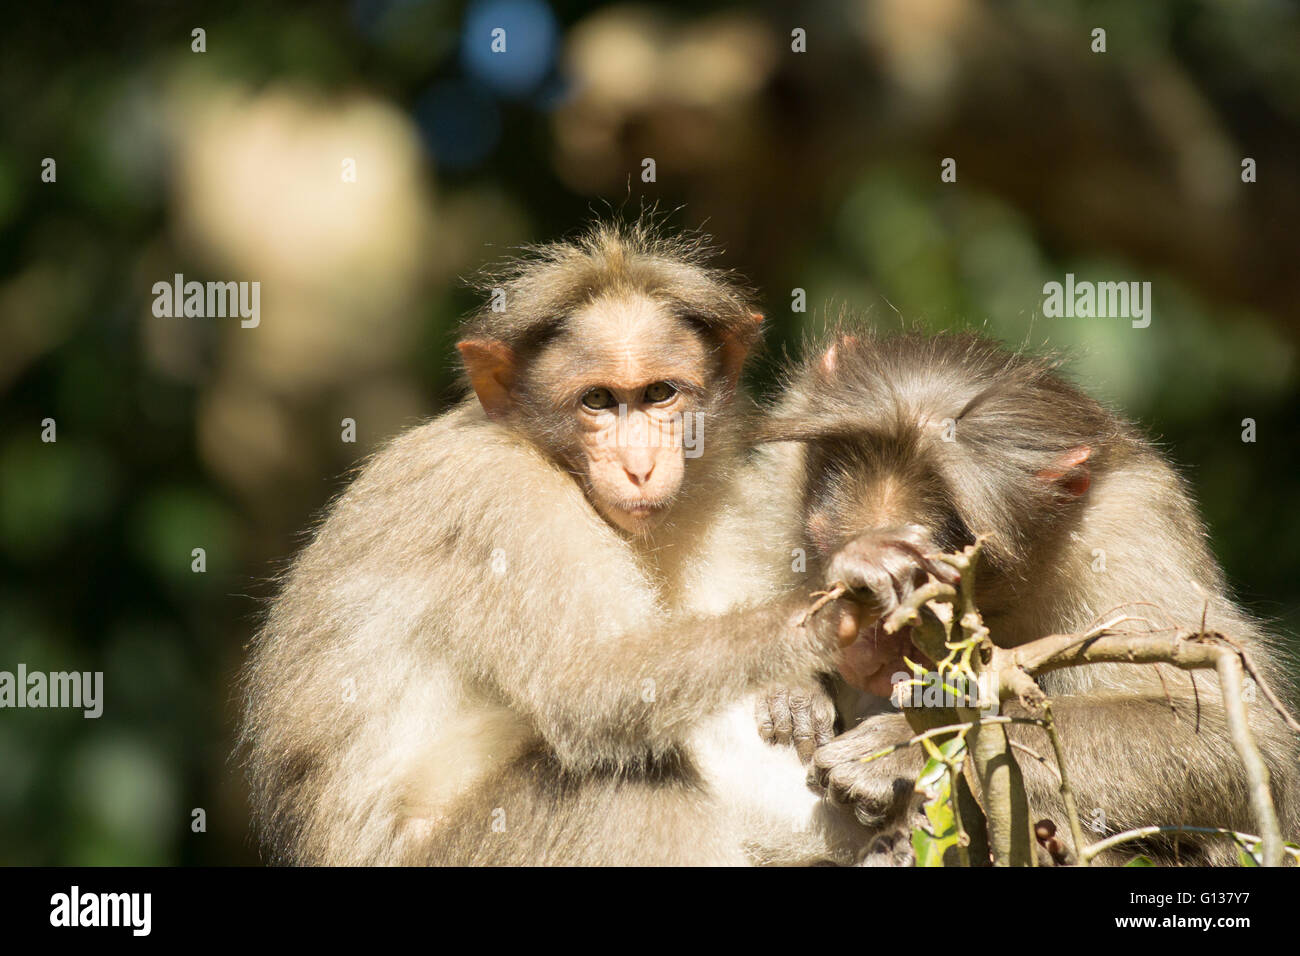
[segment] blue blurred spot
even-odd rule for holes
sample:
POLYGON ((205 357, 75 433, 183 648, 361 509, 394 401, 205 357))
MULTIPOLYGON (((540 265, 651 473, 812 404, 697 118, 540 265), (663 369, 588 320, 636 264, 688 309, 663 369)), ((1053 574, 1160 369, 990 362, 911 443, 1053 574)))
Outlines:
POLYGON ((548 5, 540 0, 476 0, 467 11, 461 45, 463 63, 468 73, 502 94, 516 96, 525 94, 536 88, 550 71, 555 58, 557 39, 556 23, 548 5), (494 52, 494 46, 499 50, 504 42, 504 52, 494 52), (504 31, 504 35, 493 33, 498 30, 504 31))
POLYGON ((477 85, 461 81, 445 81, 435 85, 415 103, 413 114, 424 138, 440 166, 450 169, 464 169, 476 166, 490 154, 500 138, 501 120, 497 104, 487 92, 477 85))

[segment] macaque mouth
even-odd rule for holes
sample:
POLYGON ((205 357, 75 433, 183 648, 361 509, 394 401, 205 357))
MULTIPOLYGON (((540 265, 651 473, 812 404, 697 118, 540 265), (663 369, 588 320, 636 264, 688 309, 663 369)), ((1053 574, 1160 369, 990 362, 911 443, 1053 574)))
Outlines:
POLYGON ((606 520, 632 534, 645 534, 662 524, 666 518, 673 500, 672 496, 650 499, 636 499, 606 500, 602 506, 606 520))
POLYGON ((661 498, 615 501, 610 503, 613 508, 625 514, 637 517, 647 517, 661 513, 667 510, 673 501, 670 497, 659 497, 661 498))

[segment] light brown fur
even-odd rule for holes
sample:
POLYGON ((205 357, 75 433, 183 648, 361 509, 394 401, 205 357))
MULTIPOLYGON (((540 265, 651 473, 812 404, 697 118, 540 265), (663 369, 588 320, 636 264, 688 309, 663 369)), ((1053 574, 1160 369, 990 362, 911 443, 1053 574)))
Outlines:
MULTIPOLYGON (((1121 613, 1139 619, 1122 625, 1139 630, 1205 627, 1239 639, 1278 690, 1289 688, 1282 657, 1258 623, 1232 601, 1185 483, 1138 431, 1058 376, 1050 362, 1012 353, 974 335, 877 337, 865 329, 848 329, 791 374, 790 388, 766 425, 768 438, 797 441, 806 474, 803 515, 814 572, 853 566, 854 555, 892 561, 905 589, 909 560, 890 540, 908 541, 926 553, 958 549, 978 534, 991 534, 977 578, 977 596, 994 640, 1006 647, 1051 633, 1081 633, 1121 613), (1093 570, 1097 551, 1104 552, 1105 570, 1093 570), (942 441, 946 420, 955 441, 942 441)), ((1115 664, 1066 669, 1044 676, 1041 684, 1051 696, 1084 822, 1101 812, 1106 833, 1152 824, 1217 826, 1254 831, 1240 760, 1228 739, 1214 673, 1115 664)), ((911 736, 900 714, 871 718, 816 753, 821 780, 873 827, 897 820, 920 762, 914 749, 866 766, 858 758, 911 736)), ((1274 799, 1288 837, 1300 836, 1300 773, 1296 741, 1259 693, 1249 711, 1251 726, 1271 773, 1274 799)), ((1053 818, 1062 837, 1067 833, 1055 775, 1035 760, 1021 758, 1033 814, 1053 818)), ((1183 838, 1179 860, 1224 863, 1236 858, 1232 842, 1183 838)), ((1050 756, 1042 733, 1015 727, 1012 738, 1050 756)), ((1161 840, 1150 852, 1173 860, 1171 843, 1161 840)))
POLYGON ((807 680, 830 667, 833 641, 788 624, 802 599, 789 593, 787 554, 770 533, 789 504, 770 498, 751 476, 734 378, 758 330, 744 291, 701 263, 698 243, 666 239, 641 225, 598 228, 573 243, 546 247, 485 281, 506 289, 506 312, 485 309, 469 321, 462 346, 480 397, 400 436, 373 458, 338 500, 283 582, 247 666, 244 736, 258 830, 273 859, 295 863, 585 864, 798 862, 852 856, 847 844, 861 833, 852 819, 818 803, 792 750, 763 744, 754 725, 752 697, 771 682, 807 680), (589 470, 591 438, 572 424, 583 388, 625 384, 674 371, 645 370, 652 360, 676 365, 703 387, 681 391, 683 403, 705 414, 704 457, 688 460, 666 515, 652 526, 620 530, 602 516, 609 494, 589 470), (618 352, 634 312, 632 351, 618 352))

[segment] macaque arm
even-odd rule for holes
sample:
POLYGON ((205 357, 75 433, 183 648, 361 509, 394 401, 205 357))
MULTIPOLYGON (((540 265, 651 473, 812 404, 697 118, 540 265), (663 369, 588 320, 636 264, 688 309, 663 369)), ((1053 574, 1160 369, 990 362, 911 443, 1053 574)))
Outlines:
POLYGON ((435 650, 473 686, 485 688, 543 737, 564 763, 579 767, 610 759, 636 761, 669 751, 702 716, 765 684, 830 670, 833 639, 824 642, 816 629, 792 626, 807 601, 801 593, 716 616, 669 615, 658 604, 644 568, 634 563, 618 534, 593 514, 577 483, 502 429, 485 424, 478 409, 466 408, 453 421, 405 438, 378 459, 336 508, 319 538, 355 542, 327 572, 355 609, 354 640, 411 641, 423 656, 435 650))
POLYGON ((607 632, 560 617, 550 622, 534 619, 530 640, 496 632, 483 640, 503 645, 482 657, 491 662, 491 678, 513 710, 528 718, 564 763, 583 767, 614 752, 629 762, 663 754, 682 742, 701 717, 764 685, 831 667, 831 645, 821 646, 813 631, 793 625, 805 600, 774 601, 717 617, 661 618, 621 632, 607 632))

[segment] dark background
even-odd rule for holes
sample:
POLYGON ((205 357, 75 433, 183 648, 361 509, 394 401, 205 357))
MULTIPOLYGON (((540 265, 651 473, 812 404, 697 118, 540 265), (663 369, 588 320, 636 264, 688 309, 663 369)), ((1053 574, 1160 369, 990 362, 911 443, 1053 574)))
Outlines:
POLYGON ((351 4, 35 5, 5 12, 0 106, 0 670, 103 670, 106 712, 97 722, 70 711, 0 710, 0 863, 210 863, 255 861, 241 776, 230 758, 236 707, 232 681, 272 577, 355 462, 401 428, 441 409, 452 394, 455 321, 472 303, 459 280, 515 245, 571 233, 591 215, 657 203, 677 226, 706 225, 733 265, 763 289, 770 351, 753 384, 768 390, 774 358, 848 306, 883 326, 980 327, 1010 344, 1067 349, 1076 379, 1156 434, 1194 484, 1220 556, 1242 600, 1289 636, 1300 628, 1299 548, 1296 229, 1300 208, 1300 17, 1291 2, 981 2, 969 0, 600 6, 540 0, 360 0, 351 4), (1134 330, 1125 319, 1043 318, 1041 285, 1069 273, 1096 281, 1151 281, 1152 326, 1134 330), (155 318, 151 286, 179 271, 189 279, 262 282, 261 326, 242 330, 235 319, 155 318), (507 29, 507 53, 488 52, 492 27, 507 29), (941 158, 957 159, 957 183, 939 182, 941 158), (1257 160, 1259 182, 1241 183, 1242 158, 1257 160), (342 158, 356 159, 358 182, 341 183, 342 158), (340 441, 342 418, 357 420, 357 443, 340 441), (791 52, 792 28, 807 30, 807 53, 791 52), (657 183, 641 182, 642 158, 656 159, 657 183), (192 548, 206 549, 207 573, 191 572, 192 548), (1107 53, 1091 52, 1093 27, 1106 29, 1107 53), (207 53, 191 52, 192 28, 205 28, 207 53), (45 417, 57 420, 57 443, 40 442, 45 417), (57 160, 57 182, 40 181, 43 158, 57 160), (806 289, 808 312, 792 312, 792 289, 806 289), (1245 417, 1258 422, 1258 442, 1240 440, 1245 417), (206 810, 207 832, 190 831, 192 809, 206 810))

